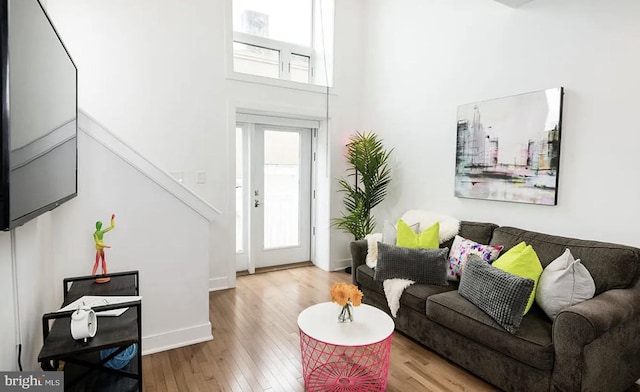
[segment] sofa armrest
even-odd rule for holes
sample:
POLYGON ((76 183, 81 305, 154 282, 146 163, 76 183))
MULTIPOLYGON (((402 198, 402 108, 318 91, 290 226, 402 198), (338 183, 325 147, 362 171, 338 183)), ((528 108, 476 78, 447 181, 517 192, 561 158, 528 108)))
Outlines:
POLYGON ((568 333, 573 337, 574 343, 585 345, 598 338, 605 332, 614 327, 640 313, 640 289, 637 285, 629 289, 615 289, 609 290, 589 300, 580 303, 563 310, 559 313, 553 325, 553 333, 563 334, 568 333), (581 331, 580 335, 575 333, 577 326, 581 331))
MULTIPOLYGON (((640 350, 640 341, 635 336, 640 327, 640 284, 636 283, 632 288, 608 290, 591 299, 570 307, 561 311, 554 320, 552 332, 555 355, 555 362, 553 374, 553 390, 571 391, 582 390, 586 383, 598 382, 610 387, 619 383, 623 385, 628 381, 620 380, 623 375, 615 371, 607 373, 609 377, 600 377, 607 372, 602 369, 631 367, 637 369, 640 365, 640 360, 633 359, 634 364, 628 363, 629 358, 635 358, 640 350), (593 373, 601 376, 596 380, 591 380, 593 373)), ((633 376, 628 376, 631 380, 629 385, 634 382, 633 376)))
POLYGON ((353 271, 351 273, 352 277, 352 283, 357 285, 356 276, 356 271, 357 267, 361 265, 366 263, 366 257, 368 249, 367 240, 358 240, 350 242, 350 249, 352 260, 351 266, 353 271))

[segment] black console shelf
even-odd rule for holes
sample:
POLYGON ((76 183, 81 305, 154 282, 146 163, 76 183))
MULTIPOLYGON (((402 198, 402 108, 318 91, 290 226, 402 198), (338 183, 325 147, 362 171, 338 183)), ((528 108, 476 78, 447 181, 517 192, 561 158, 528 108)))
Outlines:
MULTIPOLYGON (((110 310, 128 308, 122 315, 114 317, 108 316, 100 316, 96 335, 85 342, 77 341, 72 338, 70 330, 71 315, 73 311, 45 313, 42 318, 43 334, 43 346, 38 357, 42 370, 57 370, 60 362, 64 361, 65 383, 65 391, 142 391, 142 352, 141 300, 102 306, 91 308, 96 312, 110 310), (116 370, 102 366, 109 360, 133 343, 138 345, 136 356, 124 369, 116 370), (99 351, 110 348, 119 348, 110 356, 101 361, 99 351)), ((101 275, 67 278, 63 280, 63 290, 64 294, 63 307, 86 295, 97 296, 139 296, 139 275, 138 270, 101 275), (107 283, 95 283, 96 277, 103 278, 108 276, 112 279, 107 283)))

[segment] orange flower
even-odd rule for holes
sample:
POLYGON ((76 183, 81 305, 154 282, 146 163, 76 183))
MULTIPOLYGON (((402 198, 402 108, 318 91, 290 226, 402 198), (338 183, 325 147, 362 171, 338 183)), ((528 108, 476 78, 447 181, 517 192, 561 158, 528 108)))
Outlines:
POLYGON ((339 282, 332 285, 330 292, 331 296, 331 300, 343 307, 347 302, 351 301, 354 306, 360 306, 363 294, 355 285, 339 282))
POLYGON ((347 292, 346 287, 345 289, 346 284, 342 283, 335 283, 331 288, 330 292, 332 301, 337 303, 342 306, 346 304, 349 298, 349 294, 347 292))
POLYGON ((355 290, 352 292, 351 299, 353 306, 360 306, 362 301, 363 293, 354 286, 355 290))

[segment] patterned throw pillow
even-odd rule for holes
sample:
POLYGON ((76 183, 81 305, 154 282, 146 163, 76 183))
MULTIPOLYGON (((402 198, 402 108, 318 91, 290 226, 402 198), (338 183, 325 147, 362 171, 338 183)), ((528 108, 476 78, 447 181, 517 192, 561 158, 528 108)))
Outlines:
POLYGON ((534 289, 534 281, 528 278, 524 278, 501 270, 488 264, 473 254, 468 260, 457 292, 479 308, 506 330, 512 334, 516 333, 521 323, 528 300, 534 289))
POLYGON ((449 258, 448 280, 453 281, 459 281, 465 265, 470 255, 474 254, 480 257, 481 259, 490 264, 497 259, 503 247, 502 245, 495 246, 493 245, 484 245, 457 235, 456 235, 450 251, 449 258))
POLYGON ((394 246, 382 243, 378 243, 378 258, 374 276, 375 279, 380 281, 397 278, 402 279, 408 279, 418 283, 430 284, 444 286, 448 285, 446 277, 448 248, 436 249, 413 249, 394 246))

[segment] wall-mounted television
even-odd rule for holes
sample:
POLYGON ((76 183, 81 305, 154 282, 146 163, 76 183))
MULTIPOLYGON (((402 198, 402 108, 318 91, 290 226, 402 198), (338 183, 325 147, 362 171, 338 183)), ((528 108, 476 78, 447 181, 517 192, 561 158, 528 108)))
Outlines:
POLYGON ((0 0, 1 106, 0 163, 0 230, 13 229, 75 197, 77 193, 77 69, 45 10, 38 0, 0 0))

